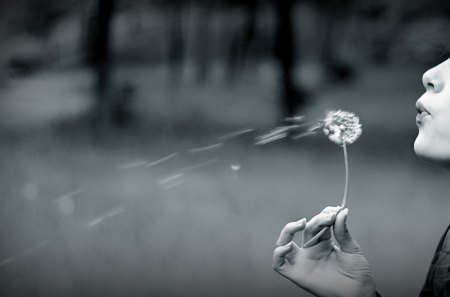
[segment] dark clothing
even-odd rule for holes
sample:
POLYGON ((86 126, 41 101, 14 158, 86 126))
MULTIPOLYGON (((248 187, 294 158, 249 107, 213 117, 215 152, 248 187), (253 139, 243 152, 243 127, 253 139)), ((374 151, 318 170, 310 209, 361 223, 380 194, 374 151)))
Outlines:
POLYGON ((431 263, 427 276, 425 283, 420 294, 420 297, 450 297, 450 237, 449 233, 450 225, 449 225, 441 238, 431 263))

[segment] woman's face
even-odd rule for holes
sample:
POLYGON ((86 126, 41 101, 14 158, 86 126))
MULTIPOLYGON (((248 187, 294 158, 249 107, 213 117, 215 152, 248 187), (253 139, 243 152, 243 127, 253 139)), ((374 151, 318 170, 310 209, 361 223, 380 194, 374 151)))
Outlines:
POLYGON ((427 71, 423 76, 423 84, 426 91, 419 99, 416 104, 418 114, 416 120, 419 131, 414 144, 414 149, 417 155, 429 161, 445 167, 450 167, 450 59, 427 71))

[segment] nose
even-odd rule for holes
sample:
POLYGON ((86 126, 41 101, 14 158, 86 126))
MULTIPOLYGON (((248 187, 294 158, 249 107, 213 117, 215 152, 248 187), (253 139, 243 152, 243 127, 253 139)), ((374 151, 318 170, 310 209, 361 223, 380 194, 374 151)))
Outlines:
POLYGON ((444 86, 444 81, 442 77, 441 72, 440 65, 430 69, 424 73, 422 78, 422 82, 427 92, 439 93, 443 88, 444 86))

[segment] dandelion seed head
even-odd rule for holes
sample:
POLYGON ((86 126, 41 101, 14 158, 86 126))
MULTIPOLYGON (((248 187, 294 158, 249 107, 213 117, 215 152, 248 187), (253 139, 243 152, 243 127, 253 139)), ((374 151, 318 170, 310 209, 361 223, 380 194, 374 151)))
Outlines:
POLYGON ((339 110, 335 111, 330 111, 328 112, 323 124, 323 133, 333 142, 340 145, 344 144, 351 144, 357 140, 362 133, 361 124, 359 123, 359 119, 354 113, 346 111, 339 110))

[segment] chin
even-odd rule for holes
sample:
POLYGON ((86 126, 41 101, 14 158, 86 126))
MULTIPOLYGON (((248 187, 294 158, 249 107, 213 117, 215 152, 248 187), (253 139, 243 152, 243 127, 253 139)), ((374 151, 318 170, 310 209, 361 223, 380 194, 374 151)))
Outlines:
POLYGON ((422 136, 420 132, 419 133, 415 140, 414 145, 414 150, 415 154, 421 158, 427 159, 427 155, 429 157, 430 152, 429 151, 429 147, 430 147, 427 143, 426 139, 424 139, 423 134, 422 136))
POLYGON ((428 162, 438 166, 446 168, 450 168, 450 155, 446 152, 439 151, 436 147, 420 138, 420 134, 416 139, 414 145, 414 150, 416 155, 420 158, 428 162))

